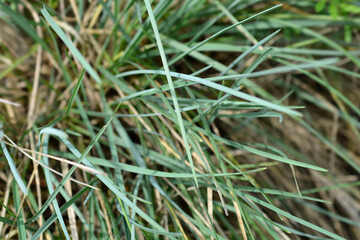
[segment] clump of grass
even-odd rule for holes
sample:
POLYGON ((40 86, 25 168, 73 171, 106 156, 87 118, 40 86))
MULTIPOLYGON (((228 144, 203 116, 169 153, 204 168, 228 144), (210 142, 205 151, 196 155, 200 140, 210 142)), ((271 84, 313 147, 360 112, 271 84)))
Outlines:
POLYGON ((0 216, 0 235, 5 238, 36 239, 40 238, 93 239, 99 238, 122 239, 280 239, 327 238, 342 239, 359 234, 355 215, 341 216, 340 212, 345 205, 340 199, 327 197, 326 193, 341 193, 349 204, 354 204, 359 192, 350 187, 358 184, 341 180, 337 169, 311 154, 317 146, 322 157, 329 151, 333 164, 345 164, 349 172, 360 170, 354 156, 359 154, 336 141, 340 120, 354 132, 355 141, 359 141, 358 124, 355 115, 360 112, 353 99, 332 84, 332 74, 341 74, 359 78, 357 72, 340 66, 348 60, 353 66, 359 67, 358 53, 334 37, 311 29, 324 25, 333 28, 336 21, 329 16, 303 16, 303 8, 314 9, 315 4, 309 1, 302 5, 272 5, 258 1, 183 1, 71 1, 68 6, 62 1, 49 1, 47 6, 36 3, 0 1, 0 8, 10 29, 19 28, 31 40, 27 52, 14 57, 15 48, 8 39, 1 49, 6 66, 0 76, 6 84, 1 88, 16 92, 4 96, 0 102, 4 127, 0 128, 1 147, 4 154, 0 162, 11 169, 11 174, 1 176, 4 192, 0 193, 3 209, 0 216), (310 109, 315 108, 333 116, 331 139, 323 134, 310 109), (306 176, 315 181, 323 181, 328 187, 305 182, 306 176), (352 231, 348 235, 338 231, 344 224, 352 231), (299 13, 295 21, 287 11, 299 13), (330 201, 340 204, 338 212, 330 201), (321 87, 321 92, 313 91, 312 86, 321 87), (301 77, 310 82, 300 82, 301 77))

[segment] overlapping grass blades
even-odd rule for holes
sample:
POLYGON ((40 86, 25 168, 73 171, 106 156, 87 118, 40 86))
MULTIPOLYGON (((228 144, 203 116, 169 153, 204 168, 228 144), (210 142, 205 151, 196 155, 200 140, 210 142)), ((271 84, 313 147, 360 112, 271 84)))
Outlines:
MULTIPOLYGON (((359 79, 357 72, 336 66, 346 57, 359 67, 358 51, 350 51, 337 40, 332 40, 310 29, 318 24, 333 23, 327 17, 315 22, 315 16, 296 21, 281 13, 281 5, 268 6, 263 10, 259 10, 262 1, 216 1, 190 0, 179 2, 169 0, 151 1, 75 1, 60 14, 52 18, 49 6, 38 11, 45 19, 40 25, 47 31, 43 40, 38 37, 33 24, 15 10, 20 3, 0 2, 1 8, 36 43, 27 55, 13 62, 0 76, 6 78, 23 63, 41 45, 55 67, 44 66, 41 79, 41 90, 49 91, 48 98, 41 98, 43 94, 39 92, 39 114, 33 125, 20 139, 18 145, 26 146, 29 131, 40 140, 36 150, 86 165, 91 170, 75 176, 76 166, 72 166, 60 179, 44 167, 44 178, 49 194, 39 207, 32 182, 27 183, 30 160, 24 158, 24 166, 15 162, 19 157, 15 148, 8 150, 0 128, 1 147, 15 180, 11 185, 14 207, 9 203, 3 204, 8 214, 0 219, 1 223, 16 226, 19 239, 37 239, 43 234, 53 238, 69 238, 69 221, 65 211, 72 207, 79 223, 75 228, 91 239, 101 237, 113 239, 163 239, 204 239, 211 238, 274 239, 306 237, 344 239, 340 233, 297 216, 295 208, 296 204, 342 223, 357 226, 356 221, 330 212, 329 200, 313 194, 327 192, 334 188, 314 187, 305 191, 291 180, 292 190, 282 190, 271 182, 273 171, 291 166, 293 172, 325 174, 331 179, 337 179, 327 165, 307 156, 299 149, 295 149, 268 128, 293 121, 313 135, 353 170, 360 171, 352 153, 342 145, 334 142, 313 126, 308 109, 304 109, 303 104, 310 102, 328 112, 336 114, 349 125, 359 140, 359 106, 330 81, 325 71, 332 71, 359 79), (291 77, 301 75, 312 80, 326 89, 339 107, 331 108, 315 95, 288 84, 291 77), (283 47, 276 42, 283 38, 281 28, 292 28, 313 39, 295 41, 291 48, 283 47), (68 192, 64 187, 69 178, 79 178, 95 188, 73 186, 73 194, 68 192), (83 38, 75 44, 67 34, 69 29, 76 30, 83 38), (321 42, 330 49, 314 49, 313 42, 321 42), (50 217, 40 226, 40 218, 53 209, 50 217), (262 87, 267 80, 271 86, 269 91, 262 87), (289 106, 294 99, 299 100, 297 106, 289 106), (66 199, 61 207, 60 198, 66 199), (59 150, 58 144, 66 146, 59 150), (57 44, 60 39, 65 45, 57 44)), ((44 164, 57 169, 58 164, 42 154, 44 164)), ((332 186, 345 191, 356 184, 342 183, 332 186)), ((52 1, 52 5, 61 11, 60 1, 52 1)), ((297 9, 303 5, 290 1, 297 9)))

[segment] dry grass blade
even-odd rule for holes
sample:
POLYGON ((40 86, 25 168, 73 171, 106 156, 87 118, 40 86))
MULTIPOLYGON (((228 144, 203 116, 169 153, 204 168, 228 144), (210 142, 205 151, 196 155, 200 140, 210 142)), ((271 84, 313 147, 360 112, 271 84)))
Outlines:
POLYGON ((42 156, 45 156, 52 159, 65 163, 75 166, 78 168, 83 170, 94 175, 98 174, 103 175, 107 175, 103 172, 89 167, 82 164, 79 164, 75 162, 62 158, 48 154, 43 153, 28 149, 17 146, 8 136, 4 134, 5 138, 9 140, 9 142, 4 142, 8 145, 17 149, 23 153, 28 157, 35 161, 37 161, 25 153, 31 153, 42 156))
POLYGON ((0 97, 0 102, 6 104, 7 104, 18 107, 22 105, 21 104, 14 102, 12 102, 12 101, 1 98, 0 97))
POLYGON ((53 0, 44 5, 39 1, 0 1, 0 126, 0 169, 0 215, 0 238, 37 239, 167 239, 295 239, 359 239, 360 179, 356 173, 360 172, 359 69, 360 7, 353 1, 290 1, 282 5, 277 1, 217 1, 193 0, 189 1, 149 0, 75 1, 53 0))

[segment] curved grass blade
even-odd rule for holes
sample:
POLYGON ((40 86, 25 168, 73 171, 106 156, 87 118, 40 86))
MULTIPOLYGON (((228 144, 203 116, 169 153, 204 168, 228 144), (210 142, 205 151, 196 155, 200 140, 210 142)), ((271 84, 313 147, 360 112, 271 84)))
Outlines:
MULTIPOLYGON (((89 167, 95 168, 86 158, 86 156, 92 148, 94 146, 95 142, 99 140, 100 136, 103 134, 107 127, 113 119, 113 115, 112 115, 106 125, 104 125, 95 138, 86 149, 82 154, 73 146, 67 138, 68 138, 67 134, 59 130, 52 128, 45 128, 41 130, 40 134, 50 134, 59 137, 61 140, 74 155, 78 158, 77 163, 82 162, 89 167)), ((162 227, 154 220, 145 213, 137 206, 132 203, 118 188, 114 182, 108 177, 100 174, 96 174, 97 178, 101 181, 118 197, 129 207, 150 224, 160 231, 164 231, 166 230, 162 227)), ((59 189, 63 187, 65 183, 71 175, 75 170, 77 166, 73 166, 68 172, 44 204, 42 208, 27 222, 31 222, 38 218, 47 208, 52 200, 56 197, 60 190, 59 189)), ((119 104, 116 110, 113 114, 118 110, 119 104)))
POLYGON ((310 228, 334 239, 345 240, 345 239, 338 235, 327 230, 317 226, 309 222, 295 216, 270 204, 250 195, 242 193, 243 192, 237 192, 243 197, 245 197, 260 205, 261 205, 277 213, 294 221, 300 224, 310 228))
MULTIPOLYGON (((64 219, 63 219, 56 197, 52 202, 54 209, 66 239, 70 240, 70 236, 67 230, 64 219)), ((54 190, 52 178, 49 169, 44 167, 43 170, 44 170, 45 178, 49 193, 52 194, 54 190)), ((45 137, 43 140, 43 152, 44 154, 48 154, 49 135, 45 135, 45 137)), ((49 163, 47 155, 43 155, 42 157, 43 161, 46 166, 49 166, 49 163)))
POLYGON ((169 85, 170 91, 174 105, 177 119, 180 130, 182 136, 184 147, 186 150, 187 156, 190 163, 191 169, 196 186, 198 188, 198 183, 197 179, 190 149, 185 128, 182 117, 180 112, 175 90, 169 67, 160 36, 160 35, 154 15, 152 9, 150 2, 148 0, 144 0, 149 17, 153 30, 158 48, 161 58, 167 80, 169 85))
POLYGON ((219 31, 208 38, 202 41, 189 49, 185 52, 173 59, 169 62, 169 65, 171 65, 184 57, 193 51, 197 49, 206 43, 220 35, 233 28, 244 23, 256 18, 257 17, 274 10, 282 6, 282 4, 280 4, 265 10, 241 21, 234 24, 219 31))
MULTIPOLYGON (((148 169, 131 165, 129 164, 113 162, 106 160, 92 157, 88 159, 90 163, 100 166, 104 166, 117 169, 121 169, 121 170, 138 174, 147 175, 156 177, 173 178, 190 178, 194 175, 187 173, 183 173, 167 172, 155 170, 148 169)), ((244 172, 238 173, 227 173, 205 174, 197 174, 195 175, 199 178, 207 178, 212 176, 217 177, 231 176, 235 176, 258 172, 267 169, 264 167, 256 169, 255 169, 244 172)))
POLYGON ((41 12, 47 21, 53 29, 65 44, 76 58, 77 58, 82 65, 94 80, 99 84, 101 84, 101 80, 99 76, 96 72, 87 61, 76 47, 67 37, 63 31, 56 23, 50 15, 46 9, 44 5, 41 11, 41 12))
MULTIPOLYGON (((206 86, 216 89, 220 91, 231 95, 248 101, 261 106, 282 112, 289 114, 289 115, 302 116, 302 114, 296 111, 292 110, 287 107, 272 103, 254 96, 241 92, 235 90, 225 86, 209 81, 210 80, 200 78, 185 74, 175 73, 171 73, 172 76, 191 81, 195 83, 199 83, 206 86)), ((165 72, 160 70, 144 70, 142 71, 130 71, 133 72, 129 75, 135 74, 148 73, 154 73, 162 75, 165 75, 165 72)), ((129 99, 140 96, 145 93, 147 94, 151 93, 155 93, 155 91, 147 90, 145 91, 136 93, 128 96, 120 100, 121 101, 129 100, 129 99)), ((241 76, 252 75, 250 74, 238 75, 241 76)), ((230 78, 236 78, 239 76, 233 76, 230 78)), ((225 79, 228 76, 221 77, 225 79)), ((170 86, 165 88, 170 89, 170 86)), ((218 80, 224 80, 222 79, 215 79, 218 80)))
POLYGON ((344 48, 334 41, 330 39, 315 31, 305 27, 303 27, 295 23, 291 22, 284 21, 279 19, 270 19, 270 22, 279 23, 299 30, 305 34, 313 37, 323 42, 329 46, 337 50, 343 54, 351 60, 356 66, 360 67, 360 62, 359 58, 353 55, 348 51, 344 49, 344 48))
MULTIPOLYGON (((218 90, 262 106, 268 108, 296 116, 302 116, 302 114, 296 111, 292 110, 287 107, 272 103, 254 96, 241 92, 235 90, 213 82, 214 81, 228 80, 233 79, 254 77, 258 77, 271 74, 276 74, 288 72, 300 69, 309 68, 313 68, 317 67, 324 66, 335 63, 338 59, 326 59, 322 60, 315 61, 311 63, 299 64, 295 66, 289 66, 281 67, 245 74, 236 74, 228 76, 224 76, 208 78, 203 79, 201 78, 186 74, 178 73, 174 72, 170 72, 170 76, 186 80, 191 82, 178 81, 174 82, 173 88, 177 88, 187 86, 197 83, 203 84, 204 85, 218 90)), ((135 70, 115 75, 118 77, 123 77, 132 75, 143 74, 151 74, 166 75, 166 72, 161 70, 135 70)), ((151 95, 157 93, 156 89, 149 89, 131 94, 124 98, 117 101, 117 102, 121 102, 125 101, 142 96, 151 95)), ((166 91, 170 89, 170 85, 165 85, 161 87, 162 91, 166 91)))
MULTIPOLYGON (((250 147, 230 140, 216 135, 213 135, 214 139, 222 142, 227 145, 231 146, 235 148, 241 149, 257 155, 277 161, 289 164, 310 169, 323 172, 327 172, 328 170, 314 165, 297 161, 287 158, 283 157, 270 153, 250 147)), ((205 135, 207 135, 207 132, 203 129, 199 127, 195 126, 192 126, 192 130, 200 132, 204 134, 205 135)))
MULTIPOLYGON (((52 223, 57 219, 57 214, 53 214, 35 233, 32 237, 31 240, 35 240, 39 238, 43 232, 47 230, 52 223)), ((89 188, 90 187, 86 187, 82 189, 77 193, 62 206, 60 208, 60 212, 63 213, 85 193, 89 188)))
POLYGON ((13 22, 17 25, 25 32, 36 42, 39 44, 46 50, 50 53, 52 52, 48 45, 45 42, 45 41, 38 36, 35 29, 30 25, 28 20, 24 18, 24 16, 15 12, 8 6, 3 2, 0 2, 0 7, 2 11, 3 11, 10 17, 13 22))
POLYGON ((3 129, 3 124, 4 123, 0 122, 0 144, 6 159, 9 165, 11 171, 16 181, 22 192, 26 195, 28 194, 28 191, 26 186, 18 172, 14 162, 9 152, 8 151, 6 146, 4 142, 3 141, 4 134, 3 129))

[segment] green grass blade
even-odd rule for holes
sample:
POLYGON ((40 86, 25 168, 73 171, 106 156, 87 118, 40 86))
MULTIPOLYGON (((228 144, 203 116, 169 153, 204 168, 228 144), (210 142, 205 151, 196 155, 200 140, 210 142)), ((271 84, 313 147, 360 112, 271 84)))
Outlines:
POLYGON ((27 195, 28 191, 26 186, 18 172, 14 162, 9 152, 8 151, 6 146, 4 142, 3 141, 4 135, 3 128, 3 124, 4 123, 0 122, 0 143, 2 150, 9 165, 11 171, 14 177, 22 192, 26 195, 27 195))
POLYGON ((265 10, 259 13, 255 14, 250 17, 243 20, 230 26, 223 29, 214 34, 210 37, 202 41, 189 49, 188 50, 172 60, 171 59, 170 65, 171 65, 181 59, 187 55, 200 47, 211 40, 232 29, 239 25, 243 24, 260 16, 267 13, 272 11, 282 6, 281 4, 275 6, 265 10))
POLYGON ((190 149, 188 142, 187 136, 181 114, 179 110, 179 107, 173 82, 172 78, 170 74, 170 71, 166 56, 164 50, 163 46, 157 26, 150 2, 148 0, 144 0, 153 30, 156 39, 156 43, 158 47, 165 72, 166 77, 169 85, 170 91, 175 108, 178 124, 180 128, 181 135, 184 142, 184 146, 183 146, 186 150, 187 156, 191 166, 191 168, 196 186, 198 186, 198 182, 196 177, 194 165, 190 149))
POLYGON ((99 76, 96 72, 91 66, 72 42, 70 41, 62 30, 56 23, 50 15, 44 6, 41 10, 41 12, 49 24, 69 49, 73 55, 77 58, 82 65, 94 80, 99 84, 101 84, 101 80, 99 76))
MULTIPOLYGON (((48 218, 44 224, 38 229, 32 237, 31 240, 35 240, 39 238, 50 226, 57 218, 57 214, 53 214, 50 218, 48 218)), ((60 212, 63 213, 73 204, 90 188, 86 187, 85 187, 78 192, 69 200, 62 206, 60 208, 60 212)))
POLYGON ((76 85, 72 92, 66 111, 66 114, 68 114, 72 106, 75 99, 75 97, 77 93, 80 88, 83 78, 85 71, 85 69, 83 69, 78 80, 76 85))
POLYGON ((15 184, 15 181, 13 181, 12 188, 14 195, 14 201, 17 214, 17 220, 18 234, 19 234, 18 236, 20 240, 24 240, 28 238, 27 237, 24 220, 23 213, 23 209, 22 211, 23 206, 19 205, 21 204, 21 201, 17 184, 15 184))
MULTIPOLYGON (((70 238, 69 234, 60 210, 59 205, 56 198, 55 197, 52 203, 56 214, 59 221, 61 227, 65 236, 65 238, 69 240, 70 238)), ((52 194, 54 190, 51 174, 49 170, 49 169, 44 167, 45 178, 49 193, 52 194)), ((46 135, 43 140, 43 153, 48 154, 49 136, 50 135, 46 135)), ((42 159, 45 165, 48 166, 49 166, 48 156, 43 156, 42 159)))
POLYGON ((334 239, 345 240, 345 239, 336 234, 331 232, 327 230, 317 226, 309 222, 295 216, 289 213, 263 201, 250 195, 245 194, 241 193, 241 195, 245 196, 254 202, 263 206, 283 216, 293 220, 294 221, 305 226, 315 230, 316 231, 321 233, 334 239))
POLYGON ((17 13, 14 11, 7 5, 4 2, 0 2, 0 6, 1 10, 5 12, 17 26, 18 26, 26 33, 37 43, 42 46, 45 50, 51 53, 51 49, 49 47, 45 42, 45 41, 38 36, 36 30, 30 25, 28 20, 21 14, 17 13))

